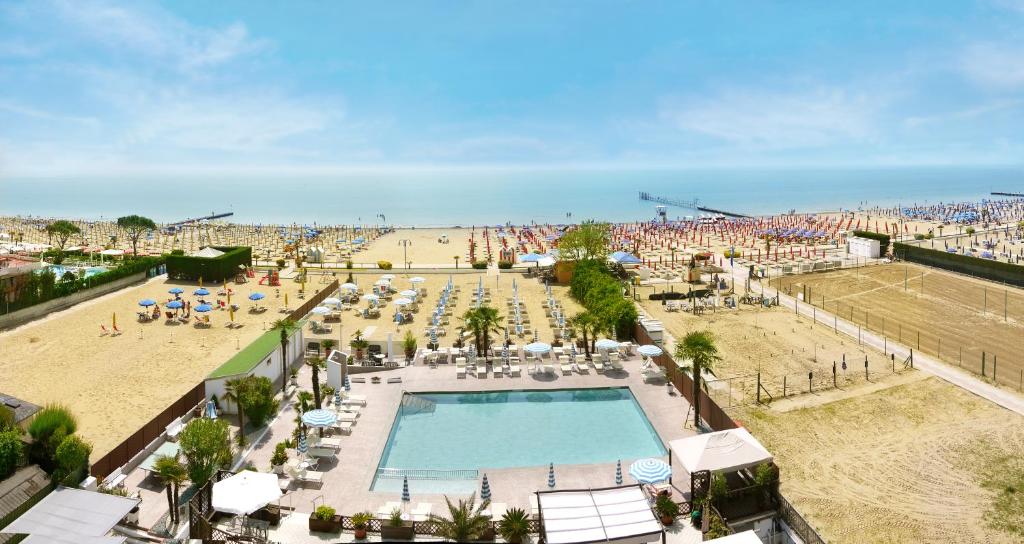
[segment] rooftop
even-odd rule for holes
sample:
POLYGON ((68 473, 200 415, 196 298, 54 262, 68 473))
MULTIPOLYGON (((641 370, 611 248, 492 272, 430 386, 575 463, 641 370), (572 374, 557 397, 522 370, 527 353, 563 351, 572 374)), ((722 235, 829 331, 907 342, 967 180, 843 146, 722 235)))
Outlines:
POLYGON ((20 423, 30 418, 41 409, 39 406, 17 398, 13 396, 0 393, 0 407, 8 409, 14 413, 15 423, 20 423))
MULTIPOLYGON (((276 330, 269 330, 241 350, 210 374, 208 378, 219 378, 247 373, 280 346, 280 333, 276 330)), ((300 320, 293 329, 292 334, 306 324, 306 320, 300 320)))

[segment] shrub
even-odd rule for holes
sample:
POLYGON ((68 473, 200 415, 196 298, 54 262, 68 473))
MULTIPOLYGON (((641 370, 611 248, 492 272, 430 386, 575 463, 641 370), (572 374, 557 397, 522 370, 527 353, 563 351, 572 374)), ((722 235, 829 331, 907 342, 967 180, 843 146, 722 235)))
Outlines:
POLYGON ((853 235, 857 237, 878 240, 880 243, 880 255, 886 255, 889 249, 891 238, 889 235, 866 231, 854 230, 853 235))
POLYGON ((25 445, 21 438, 20 433, 16 430, 11 429, 9 430, 0 431, 0 480, 2 480, 14 472, 25 460, 25 445))
POLYGON ((278 269, 283 269, 286 265, 286 260, 282 258, 280 258, 275 261, 275 263, 278 269))
POLYGON ((680 511, 679 505, 672 500, 670 496, 662 494, 658 494, 656 501, 655 508, 660 517, 669 517, 674 518, 678 516, 680 511))
POLYGON ((179 441, 181 452, 186 461, 189 477, 193 484, 200 486, 208 481, 213 475, 217 469, 230 463, 231 459, 230 438, 227 422, 222 419, 213 420, 205 418, 195 418, 188 423, 179 435, 179 441))
POLYGON ((510 542, 521 542, 524 537, 529 534, 530 526, 530 522, 529 518, 524 510, 519 508, 510 508, 503 516, 498 525, 498 532, 505 541, 510 542))
POLYGON ((372 514, 368 512, 359 512, 352 515, 351 519, 354 529, 365 529, 373 518, 372 514))
POLYGON ((404 522, 402 518, 402 511, 398 508, 394 508, 391 512, 389 518, 389 525, 392 527, 402 527, 404 522))
POLYGON ((13 411, 4 406, 0 406, 0 432, 8 430, 19 430, 15 421, 15 415, 13 411))
POLYGON ((377 265, 379 269, 384 270, 391 270, 393 266, 391 262, 389 261, 382 260, 377 262, 377 265))
POLYGON ((180 249, 175 249, 170 252, 170 255, 175 256, 181 256, 185 255, 185 254, 184 250, 180 249))
POLYGON ((504 270, 510 269, 514 266, 513 265, 512 261, 503 260, 499 260, 498 263, 498 268, 504 270))
POLYGON ((270 461, 272 465, 279 466, 283 465, 288 462, 287 446, 287 442, 280 442, 276 444, 274 453, 272 456, 270 461))
POLYGON ((48 405, 37 413, 28 428, 29 435, 34 439, 30 454, 32 461, 36 462, 45 470, 52 472, 56 466, 55 461, 55 454, 57 449, 66 437, 74 433, 77 428, 77 420, 67 407, 53 404, 48 405))
POLYGON ((263 376, 251 377, 246 381, 246 385, 240 393, 239 403, 252 424, 257 427, 263 426, 278 409, 279 404, 274 398, 275 392, 271 380, 263 376))
POLYGON ((919 233, 914 235, 914 239, 917 240, 923 240, 925 239, 925 235, 919 233))
POLYGON ((328 521, 333 520, 336 512, 335 508, 326 505, 322 505, 317 507, 314 513, 314 517, 319 520, 328 521))
POLYGON ((200 278, 208 280, 227 280, 238 274, 240 270, 239 266, 252 267, 252 248, 245 246, 210 246, 225 253, 215 258, 207 258, 179 255, 171 255, 167 257, 167 265, 168 277, 172 279, 189 280, 196 280, 200 278))
POLYGON ((418 346, 416 336, 410 331, 406 331, 405 335, 402 340, 403 350, 407 358, 412 358, 415 354, 418 346))
POLYGON ((65 437, 55 451, 55 461, 56 467, 52 475, 56 481, 67 486, 75 486, 83 479, 88 468, 88 460, 92 450, 92 446, 75 435, 70 435, 65 437))
POLYGON ((570 286, 570 294, 602 322, 615 331, 617 336, 625 337, 630 335, 638 316, 635 306, 628 299, 624 298, 622 283, 611 272, 603 262, 590 260, 577 262, 570 286))
POLYGON ((987 279, 1006 283, 1017 286, 1024 286, 1024 268, 1018 265, 1001 261, 951 253, 939 250, 899 243, 894 243, 893 248, 894 253, 901 259, 987 279))
POLYGON ((742 253, 740 250, 734 249, 727 249, 723 252, 724 258, 738 258, 742 257, 742 253))
POLYGON ((972 235, 976 232, 974 228, 975 227, 967 227, 964 232, 968 235, 972 235))
POLYGON ((477 269, 486 269, 488 265, 487 261, 477 260, 472 263, 472 268, 477 269))

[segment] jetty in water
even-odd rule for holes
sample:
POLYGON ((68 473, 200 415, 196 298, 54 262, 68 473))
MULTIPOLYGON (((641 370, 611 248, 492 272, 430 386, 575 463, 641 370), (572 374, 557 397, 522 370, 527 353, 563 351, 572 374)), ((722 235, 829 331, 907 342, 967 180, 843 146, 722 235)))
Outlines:
POLYGON ((687 200, 674 199, 666 197, 654 195, 644 191, 639 191, 639 200, 654 202, 665 205, 693 209, 704 212, 718 214, 729 217, 738 218, 749 218, 749 216, 733 212, 708 207, 700 205, 699 199, 687 200))

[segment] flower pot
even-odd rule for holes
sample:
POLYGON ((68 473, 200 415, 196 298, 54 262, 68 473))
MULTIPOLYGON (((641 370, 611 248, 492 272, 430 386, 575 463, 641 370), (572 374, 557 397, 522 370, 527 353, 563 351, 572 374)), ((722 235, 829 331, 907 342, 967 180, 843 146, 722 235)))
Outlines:
POLYGON ((331 520, 324 520, 316 518, 314 514, 310 514, 308 523, 310 532, 336 533, 341 531, 342 521, 340 515, 335 515, 331 520))
POLYGON ((363 528, 358 528, 354 529, 354 535, 357 540, 362 540, 366 538, 367 536, 367 530, 364 526, 363 528))
POLYGON ((382 541, 399 540, 412 540, 414 536, 413 526, 412 523, 405 523, 401 526, 393 526, 386 523, 381 527, 381 537, 382 541))
POLYGON ((278 475, 282 475, 284 471, 284 465, 272 465, 272 472, 278 475))
POLYGON ((663 525, 668 526, 672 525, 674 523, 674 519, 672 516, 668 516, 662 515, 660 519, 663 525))

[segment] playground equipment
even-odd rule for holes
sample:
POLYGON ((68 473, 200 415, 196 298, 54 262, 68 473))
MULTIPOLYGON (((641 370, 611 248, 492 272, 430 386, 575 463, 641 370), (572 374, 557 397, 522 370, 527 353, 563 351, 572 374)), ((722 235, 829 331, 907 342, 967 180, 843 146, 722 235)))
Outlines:
POLYGON ((262 277, 259 281, 259 285, 267 285, 275 287, 280 286, 280 282, 279 273, 276 271, 268 271, 266 275, 262 277))

